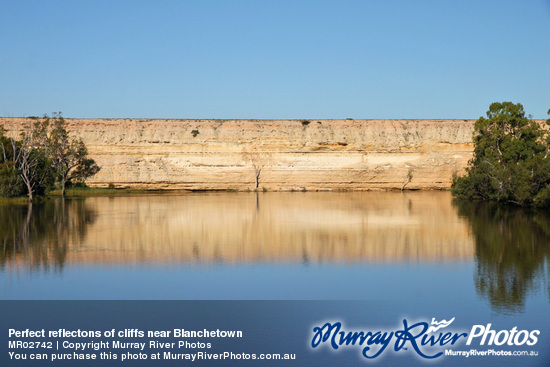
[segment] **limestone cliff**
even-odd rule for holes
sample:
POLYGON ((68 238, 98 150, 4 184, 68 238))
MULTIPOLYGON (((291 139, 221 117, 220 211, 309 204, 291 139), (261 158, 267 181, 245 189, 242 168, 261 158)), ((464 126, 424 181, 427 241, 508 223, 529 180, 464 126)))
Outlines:
MULTIPOLYGON (((473 121, 468 120, 180 120, 107 119, 67 119, 68 128, 71 133, 81 137, 88 147, 90 155, 102 170, 87 183, 93 187, 105 187, 111 184, 117 187, 145 189, 240 190, 254 189, 257 173, 259 189, 278 190, 340 190, 399 189, 403 186, 408 189, 441 189, 450 187, 453 172, 462 173, 472 153, 473 121)), ((10 130, 29 122, 25 118, 1 118, 0 123, 10 130)))

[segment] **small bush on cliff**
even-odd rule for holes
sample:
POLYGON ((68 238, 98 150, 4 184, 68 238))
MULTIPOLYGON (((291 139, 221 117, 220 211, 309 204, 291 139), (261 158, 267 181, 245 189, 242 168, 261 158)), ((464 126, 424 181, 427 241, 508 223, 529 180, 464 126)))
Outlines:
MULTIPOLYGON (((486 118, 482 117, 477 120, 474 127, 474 155, 469 163, 466 176, 453 178, 452 193, 460 198, 491 201, 514 204, 521 206, 531 206, 546 207, 550 206, 550 136, 548 129, 527 118, 522 105, 509 102, 491 104, 486 118)), ((546 123, 550 125, 550 118, 546 123)))

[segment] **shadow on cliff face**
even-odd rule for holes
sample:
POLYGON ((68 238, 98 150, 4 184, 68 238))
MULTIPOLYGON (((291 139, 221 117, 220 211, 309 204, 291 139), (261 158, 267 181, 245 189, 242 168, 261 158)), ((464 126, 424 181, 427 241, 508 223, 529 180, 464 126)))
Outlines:
POLYGON ((0 268, 26 266, 32 271, 45 270, 62 271, 68 250, 71 245, 77 245, 86 233, 88 225, 94 222, 96 215, 94 211, 89 209, 83 200, 66 200, 60 198, 51 200, 41 204, 34 204, 22 205, 6 204, 0 205, 0 268))
MULTIPOLYGON (((493 203, 484 203, 455 200, 454 204, 458 210, 458 214, 469 221, 472 229, 475 242, 475 253, 476 265, 474 275, 474 280, 477 293, 482 297, 487 298, 493 309, 499 312, 523 312, 527 296, 543 289, 548 283, 550 276, 547 266, 550 255, 550 216, 548 211, 532 211, 516 208, 506 207, 493 203)), ((550 296, 550 287, 547 291, 550 296)))

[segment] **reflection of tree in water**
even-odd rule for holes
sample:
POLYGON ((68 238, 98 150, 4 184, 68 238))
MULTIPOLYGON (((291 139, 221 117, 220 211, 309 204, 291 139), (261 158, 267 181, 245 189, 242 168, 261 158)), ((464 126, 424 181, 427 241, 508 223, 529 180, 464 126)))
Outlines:
POLYGON ((24 205, 4 204, 0 205, 0 269, 9 266, 16 266, 21 263, 27 265, 34 270, 43 269, 48 270, 51 266, 56 270, 61 270, 64 264, 70 244, 78 244, 85 234, 88 225, 94 222, 96 215, 94 211, 88 208, 83 200, 77 200, 49 199, 45 203, 24 205))
POLYGON ((548 277, 545 267, 550 257, 550 217, 548 211, 531 211, 515 208, 506 207, 493 203, 476 203, 461 201, 456 201, 459 215, 466 217, 470 223, 474 234, 476 249, 476 268, 474 276, 477 293, 488 298, 493 308, 497 310, 518 312, 523 310, 526 297, 529 293, 542 289, 548 277))

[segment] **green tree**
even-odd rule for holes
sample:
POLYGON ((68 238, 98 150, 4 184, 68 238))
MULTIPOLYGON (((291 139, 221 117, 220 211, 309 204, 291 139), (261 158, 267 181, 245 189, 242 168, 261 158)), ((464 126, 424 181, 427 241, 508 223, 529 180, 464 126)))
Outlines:
POLYGON ((47 139, 48 120, 33 119, 21 132, 19 125, 15 129, 15 135, 10 136, 11 149, 13 156, 13 162, 18 172, 21 179, 26 187, 26 193, 31 203, 36 195, 44 195, 47 187, 52 178, 50 166, 47 139))
POLYGON ((0 163, 0 197, 17 197, 25 195, 25 186, 13 162, 6 162, 4 163, 0 163))
POLYGON ((81 139, 70 137, 65 126, 65 121, 60 112, 50 117, 46 115, 41 118, 32 117, 29 123, 24 125, 11 126, 11 136, 7 137, 4 130, 0 128, 0 145, 3 161, 0 165, 0 196, 17 196, 26 194, 31 202, 36 195, 44 195, 49 187, 59 186, 64 197, 67 184, 76 181, 82 182, 99 171, 99 168, 93 159, 89 158, 86 146, 81 139))
POLYGON ((58 183, 62 191, 62 196, 65 196, 66 184, 74 181, 84 182, 86 178, 90 177, 99 171, 99 168, 93 159, 88 158, 87 148, 81 139, 73 138, 70 137, 65 127, 65 121, 60 112, 53 115, 53 119, 49 123, 51 126, 51 132, 47 138, 49 147, 51 165, 54 172, 56 182, 58 183))
POLYGON ((0 125, 0 197, 15 197, 25 195, 25 187, 23 182, 21 179, 13 161, 13 148, 10 139, 5 134, 5 130, 0 125))
MULTIPOLYGON (((550 206, 550 166, 549 147, 550 137, 547 129, 526 117, 522 105, 509 102, 491 104, 486 118, 482 117, 477 120, 474 127, 474 157, 470 160, 466 176, 453 178, 452 193, 461 198, 479 200, 495 201, 514 204, 521 206, 550 206)), ((550 119, 546 122, 550 125, 550 119)))

